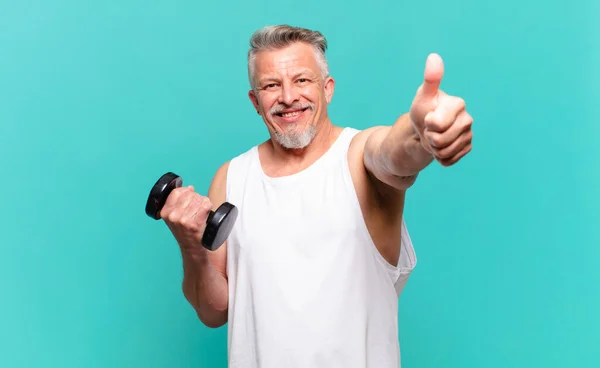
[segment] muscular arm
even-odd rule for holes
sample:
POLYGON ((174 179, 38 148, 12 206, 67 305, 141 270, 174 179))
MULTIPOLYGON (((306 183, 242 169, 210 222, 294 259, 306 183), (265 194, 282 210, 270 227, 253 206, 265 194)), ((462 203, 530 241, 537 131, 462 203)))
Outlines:
MULTIPOLYGON (((228 294, 228 285, 226 269, 227 241, 216 250, 212 252, 200 247, 198 252, 191 254, 183 252, 183 263, 184 275, 182 288, 186 298, 195 310, 199 318, 206 326, 214 328, 222 326, 227 322, 228 294)), ((211 202, 213 211, 225 201, 225 185, 227 168, 228 164, 224 164, 217 172, 211 184, 207 195, 211 202)))
POLYGON ((405 200, 405 192, 415 181, 419 171, 428 165, 432 160, 431 156, 422 148, 418 136, 414 133, 407 115, 403 115, 390 127, 378 126, 361 131, 354 139, 351 145, 349 153, 349 163, 355 187, 366 224, 375 245, 385 260, 392 265, 397 266, 401 248, 401 224, 405 200))

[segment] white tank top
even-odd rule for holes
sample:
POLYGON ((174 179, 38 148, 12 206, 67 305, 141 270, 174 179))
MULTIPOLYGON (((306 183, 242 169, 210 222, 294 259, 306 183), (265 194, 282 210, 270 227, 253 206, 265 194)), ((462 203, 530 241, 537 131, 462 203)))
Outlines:
POLYGON ((398 298, 415 264, 416 257, 403 219, 401 251, 398 268, 386 262, 374 246, 364 222, 348 166, 347 155, 349 144, 358 130, 346 127, 330 149, 313 165, 297 174, 276 178, 266 176, 260 164, 257 145, 230 161, 227 179, 227 200, 238 207, 239 215, 228 241, 228 260, 227 267, 229 287, 228 344, 230 368, 400 368, 400 353, 398 329, 398 298))

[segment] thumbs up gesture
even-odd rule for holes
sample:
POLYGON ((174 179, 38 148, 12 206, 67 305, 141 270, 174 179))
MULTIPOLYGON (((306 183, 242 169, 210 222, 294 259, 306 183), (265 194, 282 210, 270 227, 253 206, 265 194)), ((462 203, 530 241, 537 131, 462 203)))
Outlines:
POLYGON ((448 95, 439 89, 444 72, 444 64, 440 56, 436 54, 430 54, 427 58, 424 75, 424 81, 418 89, 411 106, 409 114, 412 125, 419 136, 424 149, 431 154, 442 166, 450 166, 454 164, 471 151, 472 145, 472 118, 466 110, 465 102, 462 98, 448 95))

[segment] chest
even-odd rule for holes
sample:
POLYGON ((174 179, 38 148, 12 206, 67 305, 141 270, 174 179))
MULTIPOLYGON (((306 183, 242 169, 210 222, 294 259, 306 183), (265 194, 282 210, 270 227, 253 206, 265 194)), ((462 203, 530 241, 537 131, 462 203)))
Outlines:
POLYGON ((245 189, 245 194, 239 198, 240 213, 230 240, 238 251, 262 259, 292 260, 296 262, 301 258, 312 259, 333 257, 357 239, 363 229, 363 221, 352 183, 345 180, 344 176, 331 173, 315 180, 299 182, 293 185, 275 186, 259 182, 247 182, 245 189))

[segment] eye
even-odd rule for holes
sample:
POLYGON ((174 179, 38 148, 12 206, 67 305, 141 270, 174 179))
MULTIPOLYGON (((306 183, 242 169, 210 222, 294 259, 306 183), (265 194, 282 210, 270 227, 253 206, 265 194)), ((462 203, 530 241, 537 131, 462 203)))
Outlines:
POLYGON ((277 88, 277 83, 270 83, 265 85, 264 84, 263 89, 267 90, 271 90, 275 88, 276 86, 277 88))
POLYGON ((301 78, 297 80, 298 82, 302 84, 303 83, 307 83, 309 80, 306 78, 301 78))

